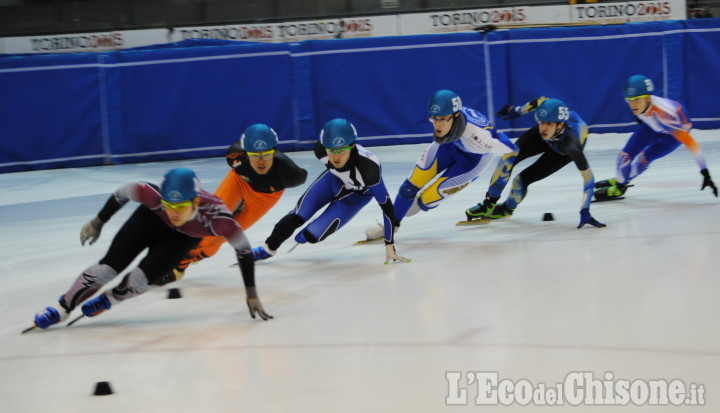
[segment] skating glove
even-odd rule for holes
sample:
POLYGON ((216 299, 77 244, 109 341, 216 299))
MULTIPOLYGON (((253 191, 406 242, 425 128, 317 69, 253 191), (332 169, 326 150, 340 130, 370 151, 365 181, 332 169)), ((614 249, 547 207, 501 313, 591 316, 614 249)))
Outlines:
POLYGON ((584 225, 589 224, 596 227, 600 228, 602 227, 606 227, 606 225, 598 221, 591 216, 589 212, 589 208, 583 208, 580 212, 580 216, 581 216, 579 225, 577 227, 578 229, 583 227, 584 225))
POLYGON ((82 227, 80 237, 81 243, 84 247, 85 242, 89 239, 89 245, 92 245, 99 237, 101 232, 102 226, 105 224, 96 216, 95 218, 87 223, 82 227))
POLYGON ((701 189, 701 192, 705 188, 709 186, 712 190, 715 197, 718 197, 718 192, 717 188, 711 178, 708 170, 707 168, 700 171, 704 178, 701 189))
POLYGON ((521 117, 521 113, 519 111, 519 107, 516 108, 509 104, 503 106, 500 111, 496 112, 496 116, 502 118, 502 120, 510 120, 515 119, 521 117))
POLYGON ((409 259, 397 255, 394 245, 395 244, 386 244, 386 257, 385 264, 388 264, 391 260, 394 261, 398 261, 407 263, 412 261, 409 259))
POLYGON ((273 316, 265 312, 261 303, 257 295, 256 288, 254 287, 246 287, 247 300, 247 304, 252 318, 254 319, 256 318, 255 314, 257 313, 263 320, 273 319, 273 316))

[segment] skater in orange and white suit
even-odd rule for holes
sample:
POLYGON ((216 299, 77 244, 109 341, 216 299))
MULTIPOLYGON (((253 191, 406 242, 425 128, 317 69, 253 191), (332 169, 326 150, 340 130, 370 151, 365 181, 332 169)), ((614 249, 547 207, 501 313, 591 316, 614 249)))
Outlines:
MULTIPOLYGON (((221 199, 232 213, 235 219, 245 231, 268 212, 280 199, 285 189, 301 185, 306 181, 307 171, 297 165, 285 154, 277 150, 278 138, 274 130, 265 124, 254 124, 246 129, 240 139, 227 149, 226 159, 231 169, 213 194, 221 199)), ((172 272, 166 275, 161 284, 181 279, 189 265, 214 255, 226 240, 216 235, 204 238, 172 272)))
POLYGON ((623 92, 626 101, 640 125, 631 136, 625 146, 620 152, 617 159, 615 177, 595 183, 596 189, 594 193, 596 201, 605 201, 619 199, 625 194, 632 180, 647 170, 650 163, 671 153, 682 144, 688 148, 698 165, 703 179, 701 190, 707 187, 711 189, 714 196, 718 198, 718 190, 710 176, 701 148, 689 133, 692 125, 681 104, 675 101, 654 95, 655 87, 650 79, 642 75, 633 75, 624 83, 623 92))

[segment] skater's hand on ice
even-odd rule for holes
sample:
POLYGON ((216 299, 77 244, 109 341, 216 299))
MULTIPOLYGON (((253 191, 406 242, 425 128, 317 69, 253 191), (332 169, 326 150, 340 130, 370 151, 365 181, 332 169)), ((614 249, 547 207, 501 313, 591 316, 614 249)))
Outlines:
POLYGON ((701 173, 704 177, 701 189, 701 191, 705 189, 705 188, 709 186, 712 190, 715 197, 718 197, 718 192, 717 188, 711 178, 709 172, 706 167, 706 169, 701 170, 701 173))
POLYGON ((591 216, 589 212, 589 208, 583 208, 580 212, 580 216, 581 216, 579 225, 577 227, 578 229, 583 227, 584 225, 589 224, 596 227, 600 228, 602 227, 606 227, 606 225, 598 221, 591 216))
POLYGON ((394 261, 398 261, 407 263, 411 261, 411 259, 405 258, 398 255, 397 254, 395 249, 394 244, 386 244, 386 257, 385 264, 388 264, 391 260, 394 261))
POLYGON ((99 237, 101 232, 102 226, 105 224, 96 216, 95 218, 87 223, 82 227, 80 237, 81 243, 84 247, 85 242, 90 238, 89 245, 92 245, 99 237))
POLYGON ((264 320, 272 319, 274 318, 271 314, 266 313, 257 295, 256 288, 254 287, 246 287, 247 299, 247 303, 252 319, 256 318, 256 313, 264 320))

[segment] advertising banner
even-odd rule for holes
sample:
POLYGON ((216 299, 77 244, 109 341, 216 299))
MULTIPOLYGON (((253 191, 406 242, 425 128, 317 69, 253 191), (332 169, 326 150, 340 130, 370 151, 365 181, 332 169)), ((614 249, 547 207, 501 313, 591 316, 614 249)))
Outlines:
POLYGON ((256 24, 244 24, 208 27, 193 27, 175 28, 171 35, 173 41, 178 41, 196 38, 205 39, 236 40, 259 42, 291 42, 307 40, 323 40, 339 38, 351 38, 389 36, 393 36, 398 34, 396 27, 397 16, 391 16, 358 17, 342 19, 328 19, 278 23, 256 24))
POLYGON ((663 1, 640 1, 609 3, 592 3, 576 5, 571 5, 571 23, 578 24, 619 24, 631 22, 639 22, 669 20, 681 20, 686 19, 687 13, 685 0, 667 0, 663 1))
POLYGON ((291 22, 192 27, 177 27, 165 29, 136 30, 95 33, 0 38, 0 54, 104 51, 175 42, 191 39, 212 39, 272 43, 349 38, 413 35, 471 31, 479 27, 490 24, 502 28, 571 25, 615 24, 634 22, 687 19, 686 0, 663 0, 659 1, 633 1, 610 3, 593 3, 574 5, 505 7, 377 16, 362 16, 339 19, 322 19, 291 22))
POLYGON ((477 27, 489 24, 507 26, 514 26, 544 24, 565 24, 569 22, 569 10, 567 6, 541 6, 537 7, 513 7, 428 13, 407 14, 399 16, 400 22, 399 27, 402 35, 408 35, 466 31, 470 31, 477 27))
POLYGON ((149 29, 147 30, 136 30, 90 33, 53 35, 22 37, 10 37, 4 38, 4 45, 0 52, 8 54, 29 53, 67 53, 108 51, 170 42, 174 40, 167 38, 167 29, 149 29))

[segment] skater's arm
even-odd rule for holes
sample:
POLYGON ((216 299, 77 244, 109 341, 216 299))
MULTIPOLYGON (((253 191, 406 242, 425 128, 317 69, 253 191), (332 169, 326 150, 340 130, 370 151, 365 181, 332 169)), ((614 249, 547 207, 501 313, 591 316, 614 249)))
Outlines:
POLYGON ((306 170, 300 167, 286 155, 278 151, 276 155, 275 161, 278 162, 277 172, 284 188, 292 188, 304 184, 308 174, 306 170))
POLYGON ((385 232, 384 237, 386 245, 394 243, 394 228, 396 224, 396 219, 393 204, 388 192, 382 179, 380 179, 379 183, 370 188, 370 191, 375 199, 379 204, 383 214, 383 223, 385 232))
POLYGON ((574 137, 573 138, 564 140, 561 150, 566 156, 570 157, 580 172, 583 178, 583 194, 581 206, 581 209, 589 208, 594 189, 594 176, 587 160, 583 152, 583 149, 579 142, 579 140, 574 137))
POLYGON ((700 168, 700 170, 707 169, 705 159, 702 151, 699 145, 692 137, 688 132, 683 130, 677 129, 673 129, 669 131, 676 139, 686 146, 691 153, 695 159, 700 168))
POLYGON ((238 224, 233 220, 229 220, 235 224, 234 227, 221 229, 222 234, 235 249, 239 268, 242 276, 246 291, 246 303, 252 318, 256 318, 256 313, 264 320, 273 319, 272 315, 266 313, 258 297, 254 274, 255 266, 255 259, 251 249, 249 241, 238 224))
POLYGON ((530 101, 521 106, 513 106, 512 104, 508 104, 502 107, 501 110, 496 113, 496 116, 505 120, 510 120, 515 119, 537 109, 544 101, 548 99, 547 97, 541 96, 530 101))
POLYGON ((103 225, 119 210, 131 199, 140 202, 143 198, 141 193, 144 189, 148 193, 147 198, 156 198, 159 203, 159 194, 156 186, 143 182, 133 182, 120 187, 114 194, 110 196, 103 207, 96 216, 82 227, 80 237, 81 243, 84 247, 85 242, 89 240, 90 246, 99 238, 103 225))

